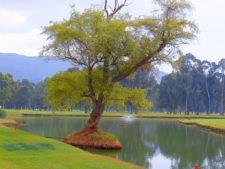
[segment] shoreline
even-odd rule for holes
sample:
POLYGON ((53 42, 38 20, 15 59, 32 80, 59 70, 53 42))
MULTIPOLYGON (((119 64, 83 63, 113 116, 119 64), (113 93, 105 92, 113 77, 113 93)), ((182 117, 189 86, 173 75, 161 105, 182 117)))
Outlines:
MULTIPOLYGON (((127 115, 130 116, 132 116, 136 118, 141 118, 158 119, 225 119, 225 116, 205 116, 181 115, 176 116, 174 115, 156 115, 152 114, 146 115, 139 114, 141 115, 136 114, 138 115, 127 115)), ((20 115, 26 117, 38 117, 42 116, 51 117, 55 116, 62 117, 89 117, 89 114, 57 114, 53 114, 35 113, 20 113, 22 114, 17 114, 15 115, 20 115)), ((103 118, 106 117, 118 118, 125 117, 127 116, 126 114, 122 115, 116 115, 118 114, 112 115, 114 114, 106 115, 108 114, 103 114, 102 116, 103 118)))
MULTIPOLYGON (((137 114, 129 114, 124 112, 118 113, 120 112, 104 112, 102 116, 103 117, 113 117, 118 118, 128 116, 130 116, 138 118, 143 118, 162 119, 225 119, 225 116, 222 116, 218 114, 209 114, 211 115, 203 114, 198 115, 194 114, 190 114, 188 115, 182 114, 170 114, 159 112, 141 112, 137 114)), ((19 110, 13 109, 5 109, 5 113, 6 112, 8 117, 17 116, 31 117, 40 116, 50 116, 50 117, 54 116, 63 117, 61 116, 68 117, 89 117, 90 113, 91 112, 85 113, 81 111, 47 111, 35 110, 23 109, 19 110)))
MULTIPOLYGON (((98 168, 119 169, 140 169, 144 167, 134 165, 134 164, 119 160, 104 156, 93 154, 90 153, 75 147, 56 140, 43 137, 33 134, 28 133, 21 130, 16 130, 12 128, 3 126, 5 127, 0 127, 0 156, 4 156, 8 157, 4 160, 1 160, 1 168, 14 168, 18 169, 29 168, 37 169, 45 167, 45 169, 60 168, 66 168, 87 169, 85 168, 94 169, 98 168), (30 154, 32 154, 32 158, 30 158, 30 154), (87 163, 90 159, 91 163, 87 163)), ((0 120, 1 121, 5 120, 0 120)))
POLYGON ((224 128, 214 127, 209 125, 203 124, 201 124, 197 122, 190 122, 179 120, 181 121, 177 121, 180 123, 184 125, 193 126, 195 126, 204 130, 211 131, 218 134, 225 134, 225 128, 223 129, 224 128))
MULTIPOLYGON (((122 118, 127 116, 131 116, 138 119, 153 119, 158 120, 162 119, 169 120, 174 120, 185 125, 192 125, 203 129, 212 131, 212 132, 221 134, 225 134, 225 116, 222 116, 218 114, 214 114, 208 115, 204 114, 200 115, 190 114, 191 115, 177 114, 155 113, 130 114, 113 112, 105 112, 105 114, 103 114, 102 118, 122 118)), ((87 118, 89 117, 89 113, 85 114, 84 112, 72 111, 74 112, 63 111, 65 112, 54 111, 56 112, 48 111, 44 111, 24 110, 6 110, 6 111, 8 118, 12 118, 17 116, 22 117, 78 117, 87 118)))
POLYGON ((6 119, 0 119, 0 128, 5 128, 9 126, 15 128, 15 129, 19 127, 20 124, 14 120, 6 119))

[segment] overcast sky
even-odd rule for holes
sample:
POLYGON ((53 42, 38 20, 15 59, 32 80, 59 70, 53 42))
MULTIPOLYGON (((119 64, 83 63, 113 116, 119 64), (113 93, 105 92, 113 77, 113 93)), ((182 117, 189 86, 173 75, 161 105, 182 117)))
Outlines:
MULTIPOLYGON (((0 52, 9 53, 16 53, 31 56, 36 56, 45 42, 45 38, 40 35, 41 27, 48 25, 49 21, 59 21, 63 18, 68 18, 71 4, 75 4, 76 8, 81 11, 93 4, 99 4, 103 6, 104 0, 0 0, 0 52)), ((198 39, 194 41, 190 44, 182 47, 184 53, 193 53, 198 59, 218 62, 221 58, 225 58, 225 0, 189 0, 195 9, 192 12, 192 18, 197 24, 200 30, 198 35, 198 39)), ((142 15, 149 15, 152 9, 152 0, 127 0, 130 4, 125 10, 135 16, 142 15)))

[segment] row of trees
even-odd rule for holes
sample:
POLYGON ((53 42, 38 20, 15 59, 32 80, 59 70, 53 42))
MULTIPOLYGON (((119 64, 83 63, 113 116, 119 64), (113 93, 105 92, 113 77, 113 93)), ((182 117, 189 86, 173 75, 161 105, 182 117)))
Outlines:
MULTIPOLYGON (((154 74, 147 71, 139 71, 133 76, 120 81, 120 84, 131 89, 139 90, 135 96, 144 99, 141 95, 141 92, 145 91, 148 99, 153 103, 152 111, 180 112, 184 112, 188 114, 190 112, 194 112, 198 113, 205 112, 209 113, 214 112, 224 114, 224 81, 225 77, 224 73, 225 69, 225 61, 223 58, 218 64, 205 61, 201 61, 197 59, 191 54, 187 54, 182 58, 180 67, 172 73, 163 77, 160 84, 157 84, 154 74)), ((38 109, 45 109, 50 107, 45 101, 44 83, 42 82, 35 84, 26 80, 18 81, 14 81, 12 76, 8 74, 4 74, 0 73, 0 105, 8 108, 25 109, 23 108, 38 109)), ((147 106, 141 106, 136 103, 137 99, 132 99, 135 97, 125 98, 129 96, 121 95, 120 94, 115 103, 115 98, 119 95, 114 94, 114 100, 115 104, 113 106, 112 101, 107 108, 109 110, 119 110, 123 109, 135 112, 151 107, 148 103, 147 106)), ((86 110, 86 111, 90 110, 90 103, 77 101, 73 108, 78 109, 86 110)), ((79 71, 77 70, 73 70, 72 72, 79 71)), ((117 92, 120 89, 116 88, 117 92)), ((71 70, 67 71, 71 73, 71 70)), ((139 101, 141 103, 145 103, 140 101, 139 101)))
POLYGON ((224 112, 224 97, 225 63, 225 59, 220 60, 218 64, 205 61, 201 61, 197 59, 191 54, 188 54, 181 58, 181 64, 179 68, 172 73, 164 76, 157 90, 156 97, 155 97, 158 109, 163 110, 169 112, 185 112, 187 115, 190 112, 195 112, 198 114, 202 112, 206 112, 209 114, 213 112, 220 112, 223 116, 224 112))
MULTIPOLYGON (((225 59, 223 59, 217 63, 211 63, 207 61, 201 61, 197 59, 192 54, 188 54, 181 58, 179 68, 175 70, 171 73, 163 77, 160 84, 157 84, 154 73, 149 73, 149 71, 139 71, 133 76, 120 81, 121 86, 129 88, 128 92, 123 92, 125 89, 118 86, 114 88, 113 98, 106 107, 108 111, 114 110, 119 111, 124 110, 132 112, 147 110, 152 107, 152 111, 159 111, 175 113, 179 113, 183 112, 187 114, 190 112, 194 112, 197 114, 205 112, 209 114, 213 112, 216 113, 224 114, 224 103, 225 95, 224 97, 225 83, 224 84, 225 76, 225 59), (147 97, 148 101, 147 103, 145 97, 147 97)), ((45 86, 43 82, 35 84, 27 80, 18 81, 14 81, 12 76, 8 74, 4 74, 0 73, 0 104, 2 107, 19 109, 46 109, 50 108, 49 104, 46 101, 45 86)), ((54 83, 47 83, 49 88, 53 87, 54 93, 52 101, 58 106, 61 105, 57 102, 63 101, 62 97, 66 97, 66 93, 69 94, 73 93, 74 87, 69 90, 68 83, 69 80, 74 85, 73 78, 80 72, 77 70, 73 70, 69 69, 68 72, 61 73, 54 77, 58 82, 57 78, 64 77, 65 88, 64 95, 60 95, 60 99, 58 90, 63 90, 63 84, 57 87, 61 87, 59 88, 54 87, 54 83)), ((76 96, 77 91, 74 91, 74 101, 68 103, 73 104, 72 109, 80 109, 86 111, 90 111, 91 103, 87 101, 77 99, 76 96)))
MULTIPOLYGON (((48 103, 45 90, 45 83, 43 82, 36 83, 36 84, 25 79, 21 81, 14 81, 12 75, 0 73, 0 105, 2 108, 17 109, 49 109, 53 108, 60 109, 64 109, 69 106, 73 109, 78 109, 87 112, 91 110, 91 103, 86 99, 78 99, 77 94, 82 91, 82 87, 75 91, 74 75, 81 74, 79 82, 82 82, 82 72, 76 69, 69 69, 69 70, 56 75, 51 79, 46 79, 46 85, 49 89, 54 91, 52 97, 48 103), (65 97, 69 98, 68 95, 73 95, 73 99, 68 102, 62 103, 65 97), (59 78, 63 78, 60 85, 57 84, 59 78)), ((131 82, 127 81, 121 82, 123 86, 118 85, 114 87, 114 91, 112 95, 111 100, 107 105, 107 111, 123 111, 124 109, 129 110, 132 112, 145 111, 149 110, 152 106, 151 102, 146 99, 146 88, 152 85, 150 83, 156 83, 153 76, 151 79, 145 78, 145 81, 136 81, 146 73, 139 73, 136 75, 133 81, 133 86, 130 85, 131 82), (128 86, 130 87, 127 90, 123 87, 128 86), (137 86, 141 86, 142 89, 138 89, 137 86), (120 93, 123 92, 123 94, 120 93)))
POLYGON ((27 80, 18 81, 14 81, 12 75, 8 74, 4 74, 0 73, 0 103, 1 107, 5 108, 20 109, 45 109, 48 107, 45 101, 44 83, 43 82, 37 83, 36 84, 31 82, 27 80))

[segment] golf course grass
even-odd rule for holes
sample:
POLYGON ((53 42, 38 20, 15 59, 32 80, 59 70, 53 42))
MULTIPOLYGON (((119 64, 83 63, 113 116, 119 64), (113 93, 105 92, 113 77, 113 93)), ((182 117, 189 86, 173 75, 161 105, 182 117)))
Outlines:
POLYGON ((18 130, 12 128, 4 127, 0 127, 0 168, 3 169, 136 169, 141 168, 128 163, 127 163, 108 157, 101 156, 92 154, 71 146, 52 139, 45 138, 31 134, 18 130))
POLYGON ((203 128, 208 129, 217 133, 224 133, 225 135, 225 119, 191 119, 189 120, 180 120, 181 123, 188 125, 193 125, 203 128))

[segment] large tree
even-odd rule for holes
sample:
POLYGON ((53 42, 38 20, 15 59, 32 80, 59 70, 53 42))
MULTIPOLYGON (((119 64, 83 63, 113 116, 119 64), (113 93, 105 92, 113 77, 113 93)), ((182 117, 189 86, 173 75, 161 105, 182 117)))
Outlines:
MULTIPOLYGON (((135 18, 127 14, 121 14, 120 12, 127 4, 127 0, 121 1, 115 0, 113 7, 109 7, 108 1, 105 0, 103 9, 95 8, 90 8, 85 10, 81 13, 73 9, 69 19, 64 20, 60 22, 53 22, 48 26, 44 28, 44 34, 48 35, 49 44, 43 47, 43 55, 56 56, 61 59, 70 61, 82 71, 85 72, 86 78, 85 84, 86 86, 85 91, 76 93, 82 97, 87 98, 92 102, 93 108, 86 126, 82 133, 87 136, 98 131, 98 127, 99 121, 106 106, 110 99, 113 89, 118 82, 139 70, 147 69, 151 69, 157 64, 163 62, 170 62, 181 44, 185 44, 195 37, 197 28, 193 21, 188 20, 186 14, 191 7, 189 3, 184 0, 157 0, 153 1, 159 6, 151 16, 144 16, 135 18)), ((69 101, 70 96, 64 98, 69 101)), ((79 82, 79 77, 74 77, 79 82)), ((60 85, 60 80, 57 84, 60 85)))

